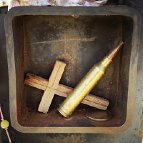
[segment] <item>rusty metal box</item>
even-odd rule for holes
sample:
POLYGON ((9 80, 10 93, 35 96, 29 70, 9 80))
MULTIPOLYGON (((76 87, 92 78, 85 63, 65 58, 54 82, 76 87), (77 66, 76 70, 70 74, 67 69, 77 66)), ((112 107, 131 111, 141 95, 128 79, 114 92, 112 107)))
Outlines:
POLYGON ((13 8, 7 15, 5 19, 5 27, 7 50, 7 55, 9 74, 9 92, 10 112, 11 124, 18 131, 26 133, 108 133, 116 133, 125 130, 130 125, 134 109, 136 82, 139 35, 139 18, 137 12, 133 9, 123 6, 105 6, 100 8, 76 7, 27 7, 13 8), (104 76, 92 92, 94 94, 105 98, 110 101, 110 105, 108 109, 112 116, 108 121, 91 121, 84 115, 98 110, 81 104, 70 119, 66 119, 58 114, 57 114, 56 109, 63 99, 61 97, 55 96, 48 114, 44 114, 37 112, 38 105, 40 101, 43 92, 37 89, 24 85, 24 80, 26 73, 30 72, 48 79, 52 70, 55 60, 59 59, 64 60, 67 64, 65 72, 62 78, 61 83, 69 86, 74 87, 90 68, 94 64, 103 58, 119 40, 124 40, 124 46, 119 54, 110 66, 104 76))

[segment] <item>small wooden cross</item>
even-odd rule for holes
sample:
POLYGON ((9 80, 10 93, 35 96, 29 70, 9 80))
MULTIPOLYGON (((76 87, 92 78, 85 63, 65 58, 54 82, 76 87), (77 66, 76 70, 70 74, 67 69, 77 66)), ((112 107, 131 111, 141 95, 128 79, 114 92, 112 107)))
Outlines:
MULTIPOLYGON (((54 68, 49 79, 49 81, 40 77, 37 76, 29 73, 26 75, 25 84, 39 89, 44 90, 44 93, 42 97, 41 101, 39 105, 38 111, 40 112, 47 113, 52 102, 54 95, 55 94, 63 97, 67 97, 72 91, 73 89, 70 87, 60 84, 59 83, 60 80, 64 71, 66 64, 60 61, 56 61, 54 68)), ((86 96, 82 102, 82 103, 90 106, 95 107, 99 109, 106 110, 109 104, 109 101, 103 98, 93 95, 90 94, 86 96)))

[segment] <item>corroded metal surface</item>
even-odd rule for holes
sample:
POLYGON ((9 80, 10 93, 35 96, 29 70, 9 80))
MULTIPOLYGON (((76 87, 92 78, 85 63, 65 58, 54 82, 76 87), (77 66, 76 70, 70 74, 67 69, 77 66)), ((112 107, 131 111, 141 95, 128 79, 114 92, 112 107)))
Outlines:
MULTIPOLYGON (((110 143, 118 143, 122 142, 129 143, 127 142, 137 143, 141 143, 142 137, 142 130, 141 130, 143 126, 141 124, 143 118, 142 117, 142 106, 143 94, 142 96, 143 90, 142 86, 143 84, 142 76, 143 68, 143 47, 142 49, 143 41, 143 33, 142 31, 141 37, 141 41, 139 54, 138 71, 137 85, 136 98, 135 105, 136 103, 135 109, 132 111, 135 112, 135 113, 132 126, 130 126, 128 130, 120 134, 114 135, 110 135, 90 134, 23 134, 17 131, 12 128, 10 129, 10 133, 12 137, 13 142, 18 143, 32 143, 30 142, 41 143, 45 142, 48 143, 57 143, 57 141, 60 143, 65 143, 69 142, 78 143, 94 143, 98 141, 98 143, 105 143, 103 142, 110 143)), ((7 70, 7 66, 5 48, 5 40, 3 22, 4 15, 0 15, 0 42, 2 46, 0 48, 1 57, 0 55, 1 62, 1 66, 2 70, 0 72, 1 77, 1 81, 0 82, 2 87, 0 91, 1 95, 0 97, 0 101, 2 104, 5 112, 4 113, 7 119, 8 117, 9 119, 9 114, 8 103, 9 105, 8 96, 8 83, 7 70)), ((0 130, 0 134, 1 134, 0 138, 0 142, 4 143, 8 141, 7 140, 6 136, 2 130, 0 130)), ((135 3, 131 3, 135 5, 137 9, 140 9, 142 5, 142 1, 138 0, 131 0, 135 3)), ((142 13, 143 15, 143 12, 141 8, 142 13)))
MULTIPOLYGON (((63 7, 55 10, 57 11, 53 11, 52 8, 39 8, 38 12, 36 8, 26 8, 20 9, 20 14, 15 11, 9 13, 6 19, 6 32, 8 51, 8 55, 9 68, 10 92, 10 105, 13 109, 11 107, 11 117, 12 125, 16 127, 18 131, 27 132, 75 132, 93 132, 104 132, 108 133, 123 130, 127 127, 132 113, 130 110, 134 99, 132 95, 135 91, 135 78, 137 58, 137 41, 134 40, 137 36, 135 32, 139 31, 137 23, 134 26, 133 36, 133 42, 131 44, 132 36, 132 19, 137 22, 137 17, 134 11, 124 7, 103 7, 102 9, 74 8, 69 8, 66 12, 68 21, 65 20, 61 21, 61 16, 58 21, 58 16, 55 16, 57 21, 62 23, 66 26, 70 21, 75 24, 71 24, 72 32, 75 36, 75 29, 81 31, 82 26, 86 25, 84 33, 90 33, 90 37, 96 34, 98 35, 98 39, 91 42, 89 41, 81 46, 77 46, 75 42, 72 41, 70 45, 69 51, 74 50, 73 46, 83 48, 73 54, 73 55, 82 54, 81 50, 88 50, 85 52, 90 54, 85 59, 85 62, 80 59, 74 59, 78 62, 72 65, 72 69, 76 70, 79 68, 73 68, 75 66, 79 67, 84 70, 70 73, 73 77, 63 79, 63 83, 67 83, 74 86, 78 80, 76 77, 81 78, 91 66, 93 62, 100 60, 95 58, 95 56, 99 58, 106 54, 111 46, 115 44, 114 42, 118 39, 117 37, 121 38, 123 33, 123 38, 128 37, 122 53, 112 65, 107 73, 108 80, 104 78, 93 92, 98 92, 101 96, 105 96, 110 99, 111 103, 110 109, 114 117, 108 122, 103 123, 97 122, 94 124, 89 121, 83 116, 84 110, 77 112, 74 117, 68 120, 63 120, 63 118, 57 118, 57 113, 53 112, 47 116, 41 116, 34 112, 40 99, 36 98, 34 102, 28 97, 28 101, 23 94, 23 72, 34 71, 44 76, 47 74, 46 64, 49 70, 51 68, 50 63, 45 61, 50 61, 49 57, 44 51, 49 51, 52 46, 51 43, 42 43, 43 46, 36 44, 36 49, 33 42, 38 40, 34 38, 40 38, 39 33, 43 33, 43 30, 48 26, 49 29, 45 29, 49 35, 45 35, 46 38, 54 37, 59 39, 59 36, 55 33, 56 35, 52 37, 50 30, 53 34, 53 25, 54 18, 49 16, 39 16, 35 18, 35 16, 22 16, 23 15, 30 15, 35 14, 39 15, 41 13, 52 15, 63 15, 63 20, 65 15, 63 7), (92 15, 95 13, 95 19, 90 20, 90 16, 80 17, 74 15, 87 15, 85 14, 92 15), (13 28, 9 25, 14 16, 19 15, 22 15, 13 20, 13 28), (15 42, 14 43, 9 35, 10 35, 13 29, 15 42), (18 122, 13 113, 18 108, 18 122), (37 30, 33 28, 38 28, 38 24, 43 24, 42 29, 37 30), (104 49, 100 49, 104 45, 110 41, 110 44, 104 49), (40 52, 44 53, 43 59, 38 58, 40 52), (48 118, 52 119, 53 113, 57 120, 51 120, 50 124, 48 118), (45 126, 45 124, 53 128, 42 128, 37 126, 45 126), (101 38, 100 37, 102 28, 105 37, 101 38), (15 55, 17 59, 22 59, 20 60, 15 60, 16 70, 14 66, 13 67, 14 62, 15 55), (131 78, 129 79, 132 84, 128 84, 128 73, 131 78), (41 66, 42 71, 38 71, 39 66, 41 66), (128 98, 128 107, 127 104, 127 95, 131 95, 128 98), (39 19, 41 19, 43 23, 38 23, 39 19), (79 64, 83 67, 77 66, 80 62, 85 64, 79 64), (90 126, 97 126, 91 130, 90 126), (109 16, 100 16, 101 13, 109 16), (53 19, 49 24, 48 25, 49 19, 53 19), (16 108, 16 96, 18 101, 16 108), (120 14, 125 16, 114 16, 120 14), (36 127, 25 127, 23 126, 34 126, 36 127), (85 128, 81 130, 82 126, 86 126, 85 128), (96 30, 96 23, 99 26, 96 30), (22 40, 23 36, 25 37, 25 41, 22 40), (128 29, 127 31, 126 24, 128 24, 128 29), (90 62, 86 63, 87 58, 90 62), (81 25, 77 22, 83 22, 81 25), (115 69, 121 72, 115 72, 115 69), (16 88, 12 87, 17 84, 16 88), (95 27, 91 27, 92 23, 95 27), (13 44, 16 46, 14 50, 13 44), (90 49, 86 48, 88 47, 93 47, 90 49), (127 107, 127 114, 126 114, 126 105, 127 107), (108 40, 103 42, 103 39, 108 40), (62 128, 57 128, 58 125, 62 128), (24 28, 24 35, 22 30, 24 28), (89 58, 93 56, 92 60, 89 58), (101 92, 103 88, 105 91, 101 92), (130 49, 132 44, 133 48, 130 49), (24 67, 23 64, 23 58, 24 60, 24 67), (121 125, 125 122, 124 126, 121 125), (24 17, 24 23, 22 22, 24 17), (32 29, 29 32, 28 29, 32 29), (91 44, 93 46, 87 46, 91 44), (49 46, 49 49, 45 48, 49 46), (121 63, 123 67, 120 67, 121 63), (129 71, 129 65, 131 70, 129 71), (113 129, 112 126, 116 126, 113 129), (30 33, 33 31, 34 34, 30 33), (45 23, 47 23, 45 28, 45 23), (130 89, 128 93, 128 88, 130 89), (42 47, 42 50, 39 49, 42 47), (24 50, 24 57, 23 53, 24 50)), ((25 95, 29 95, 34 96, 34 94, 42 94, 35 91, 31 91, 24 87, 25 95)), ((63 46, 61 42, 61 47, 55 54, 57 59, 60 51, 63 46)), ((58 103, 62 100, 57 98, 55 103, 58 103)), ((39 42, 43 42, 44 39, 39 39, 39 42)), ((52 58, 51 64, 56 59, 52 58)), ((66 45, 67 41, 66 39, 63 44, 66 45)), ((65 60, 70 61, 64 57, 58 57, 61 58, 65 58, 65 60)), ((50 51, 50 55, 54 52, 50 51)), ((54 23, 54 27, 57 23, 57 22, 54 23)), ((82 33, 79 33, 81 38, 82 33)), ((82 57, 82 55, 78 56, 75 57, 82 57)), ((70 39, 74 37, 69 37, 70 39)), ((55 29, 57 31, 56 26, 55 29)), ((83 37, 85 41, 85 37, 83 37)))

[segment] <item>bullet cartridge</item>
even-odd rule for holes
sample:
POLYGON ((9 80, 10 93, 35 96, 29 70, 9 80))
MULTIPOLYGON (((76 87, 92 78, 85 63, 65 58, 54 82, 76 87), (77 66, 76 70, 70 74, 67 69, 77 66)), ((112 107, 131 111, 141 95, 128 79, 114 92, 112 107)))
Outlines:
POLYGON ((85 76, 79 83, 75 88, 68 96, 60 106, 58 109, 59 112, 65 117, 67 117, 71 115, 72 113, 82 101, 85 97, 85 96, 89 94, 89 93, 94 87, 104 74, 105 71, 108 66, 112 61, 113 59, 116 55, 121 47, 122 47, 123 43, 122 41, 116 48, 111 51, 108 56, 107 56, 101 61, 97 64, 94 65, 85 76))

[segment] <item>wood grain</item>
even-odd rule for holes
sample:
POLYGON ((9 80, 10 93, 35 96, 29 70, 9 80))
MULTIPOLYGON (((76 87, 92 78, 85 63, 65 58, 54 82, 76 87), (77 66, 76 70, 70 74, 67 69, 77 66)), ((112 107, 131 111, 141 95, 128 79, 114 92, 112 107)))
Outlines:
POLYGON ((55 92, 55 91, 58 87, 58 85, 64 71, 66 64, 62 62, 58 61, 57 60, 54 66, 54 68, 49 79, 49 83, 48 81, 47 86, 42 97, 41 101, 39 105, 38 111, 40 112, 47 113, 48 111, 54 96, 55 92))
MULTIPOLYGON (((90 106, 103 110, 106 110, 109 104, 109 101, 103 98, 90 94, 86 96, 82 102, 82 103, 87 105, 90 106)), ((37 76, 33 74, 28 73, 26 76, 25 80, 25 84, 39 89, 41 90, 45 90, 47 87, 49 81, 41 77, 37 76)), ((70 93, 73 91, 73 88, 66 86, 62 84, 59 84, 56 90, 55 89, 55 94, 60 96, 63 97, 67 97, 69 94, 70 93)))

